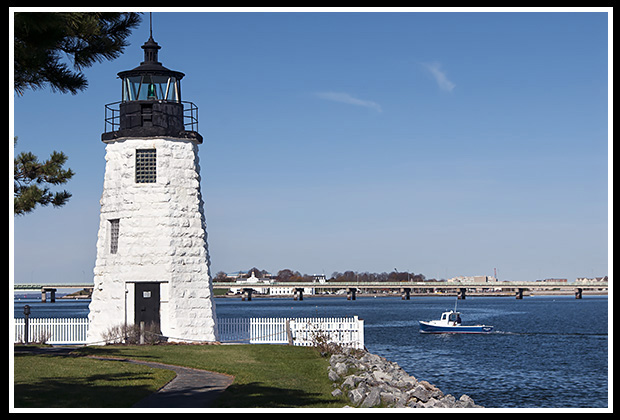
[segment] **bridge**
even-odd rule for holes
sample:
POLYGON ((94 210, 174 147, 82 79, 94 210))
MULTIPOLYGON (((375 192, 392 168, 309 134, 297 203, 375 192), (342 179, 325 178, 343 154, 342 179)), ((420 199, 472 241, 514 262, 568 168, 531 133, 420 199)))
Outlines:
POLYGON ((50 285, 30 284, 14 284, 14 291, 41 291, 41 302, 47 302, 47 293, 50 293, 50 301, 55 303, 55 294, 58 289, 78 289, 90 291, 92 294, 92 289, 94 288, 93 284, 54 284, 50 285))
POLYGON ((358 290, 371 289, 396 289, 400 291, 402 299, 410 300, 411 291, 429 290, 456 291, 458 299, 465 299, 468 291, 496 289, 514 291, 516 299, 522 299, 524 290, 547 290, 552 289, 573 290, 577 299, 581 299, 583 290, 608 290, 608 282, 586 283, 546 282, 520 282, 514 281, 492 282, 412 282, 327 282, 323 283, 315 282, 281 282, 261 283, 213 282, 213 288, 220 289, 241 288, 243 292, 243 298, 250 300, 254 290, 269 287, 287 287, 294 291, 294 299, 303 300, 304 289, 308 288, 323 289, 346 289, 348 300, 355 300, 358 290))
MULTIPOLYGON (((523 291, 530 290, 539 291, 553 289, 570 290, 574 291, 576 299, 581 299, 583 290, 608 290, 608 282, 584 283, 550 282, 527 282, 513 281, 491 282, 327 282, 323 283, 317 282, 279 282, 273 281, 268 283, 228 282, 213 282, 213 289, 221 289, 242 288, 242 298, 250 300, 255 290, 276 287, 284 287, 292 289, 294 300, 303 300, 304 289, 310 288, 328 290, 346 290, 348 300, 355 300, 358 290, 379 289, 399 290, 402 298, 408 300, 412 292, 424 290, 436 290, 456 292, 459 299, 465 299, 468 292, 474 292, 479 289, 484 290, 491 290, 513 291, 517 299, 523 299, 523 291)), ((59 288, 93 289, 93 284, 55 284, 51 285, 29 284, 14 284, 14 291, 42 291, 42 301, 45 302, 47 293, 51 293, 51 301, 55 301, 55 293, 59 288)))

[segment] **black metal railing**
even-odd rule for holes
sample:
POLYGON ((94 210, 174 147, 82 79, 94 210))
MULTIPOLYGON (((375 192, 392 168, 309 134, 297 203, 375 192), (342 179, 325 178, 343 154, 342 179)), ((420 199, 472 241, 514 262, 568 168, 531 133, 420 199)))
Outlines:
MULTIPOLYGON (((111 103, 105 105, 104 133, 112 133, 120 130, 120 105, 123 101, 119 101, 111 103)), ((186 131, 198 132, 198 108, 194 103, 187 101, 180 101, 183 105, 183 124, 186 131)))

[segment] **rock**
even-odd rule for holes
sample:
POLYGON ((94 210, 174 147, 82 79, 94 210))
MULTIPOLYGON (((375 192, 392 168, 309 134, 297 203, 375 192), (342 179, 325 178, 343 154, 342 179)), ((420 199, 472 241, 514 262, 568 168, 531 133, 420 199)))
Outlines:
POLYGON ((361 392, 361 391, 357 389, 352 389, 354 390, 349 391, 347 395, 349 399, 353 404, 358 405, 362 402, 365 396, 365 394, 361 392))
POLYGON ((344 388, 355 388, 359 382, 360 383, 363 379, 364 378, 358 376, 352 375, 348 376, 342 384, 343 389, 344 388))
POLYGON ((337 362, 334 367, 336 374, 338 374, 340 376, 344 376, 348 371, 349 370, 346 364, 341 362, 337 362))
POLYGON ((444 394, 435 386, 426 381, 420 381, 419 384, 425 387, 429 393, 430 397, 433 398, 441 398, 444 394))
POLYGON ((450 394, 446 394, 441 400, 442 404, 443 404, 448 407, 454 407, 456 402, 456 400, 454 396, 450 394))
POLYGON ((475 404, 472 398, 467 395, 463 394, 459 399, 456 404, 458 408, 481 408, 481 406, 475 404))
POLYGON ((417 380, 415 378, 411 377, 405 377, 398 380, 395 385, 397 388, 407 390, 413 389, 417 384, 417 380))
POLYGON ((331 395, 334 397, 338 397, 344 394, 342 392, 338 387, 331 392, 331 395))
POLYGON ((330 369, 328 374, 328 378, 333 382, 340 380, 340 376, 332 369, 330 369))
POLYGON ((374 378, 377 382, 390 382, 394 379, 393 378, 389 373, 379 370, 375 370, 372 374, 374 378))
POLYGON ((438 400, 434 398, 431 398, 425 403, 423 405, 424 408, 445 408, 445 406, 438 400))
POLYGON ((377 388, 373 388, 368 394, 365 398, 361 405, 361 407, 366 408, 368 408, 376 406, 380 404, 381 402, 381 393, 379 389, 377 388))
POLYGON ((423 402, 427 402, 431 397, 431 394, 427 388, 422 385, 423 384, 418 383, 418 384, 413 390, 409 392, 409 395, 423 402))
POLYGON ((335 354, 331 356, 330 361, 330 365, 334 366, 336 363, 344 361, 346 358, 344 355, 340 354, 335 354))
POLYGON ((356 389, 357 389, 359 393, 365 396, 370 390, 370 387, 365 382, 361 382, 356 389))
POLYGON ((386 406, 390 406, 395 404, 397 400, 393 393, 392 394, 388 392, 382 392, 380 393, 381 403, 386 406))

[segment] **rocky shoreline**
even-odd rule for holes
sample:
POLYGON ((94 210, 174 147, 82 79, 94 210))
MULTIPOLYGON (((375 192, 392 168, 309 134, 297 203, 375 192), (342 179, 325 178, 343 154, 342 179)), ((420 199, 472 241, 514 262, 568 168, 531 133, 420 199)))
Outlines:
POLYGON ((332 392, 333 396, 346 396, 354 407, 368 408, 372 407, 415 408, 484 408, 475 404, 469 396, 463 394, 458 400, 451 394, 444 395, 440 389, 426 381, 419 381, 405 372, 397 363, 389 361, 382 357, 361 350, 343 349, 343 351, 330 357, 330 365, 328 369, 328 376, 335 388, 332 392))

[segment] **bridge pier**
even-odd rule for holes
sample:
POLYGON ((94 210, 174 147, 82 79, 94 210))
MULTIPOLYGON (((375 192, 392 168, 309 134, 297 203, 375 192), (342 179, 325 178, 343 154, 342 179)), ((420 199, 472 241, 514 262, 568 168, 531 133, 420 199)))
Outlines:
POLYGON ((578 299, 582 299, 582 293, 583 289, 581 288, 576 288, 575 291, 575 298, 578 299))
POLYGON ((242 301, 245 301, 246 299, 249 301, 253 300, 252 299, 252 297, 253 289, 249 288, 244 288, 242 291, 242 301))
POLYGON ((356 300, 356 293, 357 289, 355 288, 348 288, 347 291, 347 300, 356 300))
POLYGON ((294 295, 293 297, 296 302, 296 300, 303 301, 303 296, 304 288, 295 288, 294 291, 294 295))
POLYGON ((404 300, 410 300, 410 296, 411 288, 402 288, 400 289, 401 295, 401 299, 404 300))
POLYGON ((45 303, 47 299, 47 292, 50 292, 50 302, 53 303, 55 302, 55 294, 57 290, 56 288, 44 287, 42 287, 41 292, 41 303, 45 303))
POLYGON ((466 288, 459 288, 457 295, 457 298, 460 300, 465 300, 466 298, 466 288))
POLYGON ((523 293, 524 289, 520 288, 518 288, 515 294, 516 299, 523 299, 523 293))

